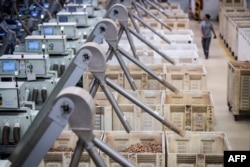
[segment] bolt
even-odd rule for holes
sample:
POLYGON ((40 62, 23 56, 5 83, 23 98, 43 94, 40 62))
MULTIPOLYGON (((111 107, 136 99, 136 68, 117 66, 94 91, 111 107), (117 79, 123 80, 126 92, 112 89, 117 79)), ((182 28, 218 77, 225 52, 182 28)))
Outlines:
POLYGON ((114 10, 114 15, 118 15, 116 14, 120 13, 116 10, 114 10))
POLYGON ((69 113, 71 109, 68 104, 63 104, 61 107, 64 113, 69 113))
POLYGON ((84 54, 83 56, 87 61, 89 59, 89 55, 88 54, 84 54))
POLYGON ((101 34, 102 33, 105 32, 105 27, 101 26, 100 29, 101 34))

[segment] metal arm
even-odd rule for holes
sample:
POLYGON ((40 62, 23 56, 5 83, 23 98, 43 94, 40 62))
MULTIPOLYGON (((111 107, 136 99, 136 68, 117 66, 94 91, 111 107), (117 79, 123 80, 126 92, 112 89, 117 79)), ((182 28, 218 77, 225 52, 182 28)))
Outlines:
MULTIPOLYGON (((30 142, 28 142, 33 140, 38 141, 41 137, 42 139, 42 134, 36 132, 40 129, 44 129, 48 128, 49 122, 44 122, 49 114, 49 110, 50 110, 54 100, 57 96, 61 90, 67 87, 76 85, 79 80, 82 76, 88 65, 91 61, 95 61, 95 57, 99 57, 102 56, 103 58, 103 54, 98 44, 94 43, 87 43, 83 45, 69 65, 67 69, 45 102, 32 124, 26 132, 17 146, 15 150, 10 158, 11 161, 15 161, 16 163, 17 164, 23 164, 23 158, 19 155, 23 154, 27 155, 31 153, 32 149, 30 148, 35 147, 35 143, 30 142)), ((98 69, 98 64, 97 66, 97 71, 98 69)), ((20 166, 21 165, 16 165, 16 166, 20 166)))
MULTIPOLYGON (((142 69, 157 80, 162 84, 167 87, 172 91, 177 93, 178 91, 175 87, 161 78, 158 77, 154 72, 149 69, 139 61, 130 56, 129 55, 125 50, 118 46, 118 44, 120 37, 118 36, 118 40, 117 41, 111 40, 113 41, 106 40, 110 45, 112 48, 112 50, 108 56, 108 58, 112 56, 112 51, 116 56, 118 60, 133 90, 135 90, 136 87, 133 80, 130 75, 126 67, 119 54, 119 52, 142 69), (117 50, 119 51, 118 53, 117 50)), ((109 10, 105 16, 105 17, 109 17, 113 20, 114 20, 118 19, 122 27, 119 31, 118 35, 121 35, 122 35, 122 31, 125 31, 127 35, 128 33, 129 35, 131 30, 132 31, 128 26, 127 22, 128 18, 128 14, 126 9, 123 5, 117 4, 116 4, 109 10)), ((172 63, 175 63, 163 53, 161 52, 155 47, 150 43, 142 38, 140 35, 135 32, 134 32, 136 36, 147 44, 166 59, 172 63)), ((131 41, 132 47, 131 47, 133 51, 133 48, 134 44, 131 41)), ((132 40, 130 35, 127 38, 132 40)), ((115 40, 115 37, 111 38, 115 40)), ((109 25, 112 26, 112 24, 109 25)))
MULTIPOLYGON (((95 107, 93 99, 90 94, 86 91, 80 88, 74 87, 69 87, 60 92, 47 114, 42 121, 41 128, 37 129, 37 133, 41 137, 37 139, 32 138, 25 143, 28 145, 30 151, 28 153, 24 150, 16 148, 10 158, 11 166, 22 166, 27 167, 34 166, 38 166, 41 160, 47 152, 68 122, 73 131, 79 138, 75 152, 71 161, 70 166, 77 166, 80 160, 79 156, 83 152, 83 147, 86 149, 96 165, 102 167, 106 166, 94 147, 95 145, 100 148, 106 153, 115 159, 119 163, 124 166, 128 166, 130 167, 134 166, 127 160, 118 153, 108 147, 103 143, 96 139, 96 138, 93 134, 95 110, 95 107)), ((31 126, 36 123, 37 123, 35 119, 31 126)))

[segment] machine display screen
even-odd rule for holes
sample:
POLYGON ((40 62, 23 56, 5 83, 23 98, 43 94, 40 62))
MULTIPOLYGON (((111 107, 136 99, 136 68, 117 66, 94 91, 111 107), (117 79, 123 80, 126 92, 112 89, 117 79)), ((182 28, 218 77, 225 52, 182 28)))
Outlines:
POLYGON ((78 4, 83 4, 83 0, 75 0, 75 3, 78 4))
POLYGON ((43 34, 46 35, 54 35, 54 28, 52 27, 43 27, 43 34))
POLYGON ((66 16, 59 16, 59 22, 68 22, 68 17, 66 16))
POLYGON ((28 41, 28 50, 39 51, 40 47, 40 42, 35 40, 31 41, 28 41))
POLYGON ((16 62, 14 61, 2 61, 2 71, 5 72, 13 72, 13 74, 16 70, 16 62))
POLYGON ((76 7, 68 7, 68 11, 71 12, 76 12, 76 7))
POLYGON ((43 4, 44 8, 48 9, 49 7, 49 3, 45 3, 43 4))

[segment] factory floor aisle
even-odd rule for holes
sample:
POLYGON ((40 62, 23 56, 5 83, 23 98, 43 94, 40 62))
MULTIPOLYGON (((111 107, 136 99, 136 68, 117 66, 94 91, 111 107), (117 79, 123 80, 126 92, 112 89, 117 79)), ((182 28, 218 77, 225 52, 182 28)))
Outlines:
POLYGON ((212 39, 210 49, 210 54, 209 59, 205 59, 203 55, 201 44, 201 39, 200 35, 199 22, 190 19, 190 29, 192 29, 194 33, 194 41, 199 49, 199 57, 200 63, 204 64, 207 71, 207 85, 208 89, 212 92, 215 108, 215 131, 220 131, 225 132, 234 151, 235 150, 250 150, 250 117, 245 117, 236 122, 231 112, 228 111, 227 100, 227 66, 228 60, 232 59, 229 54, 222 41, 219 37, 219 31, 218 22, 214 22, 214 27, 217 35, 217 39, 212 39))

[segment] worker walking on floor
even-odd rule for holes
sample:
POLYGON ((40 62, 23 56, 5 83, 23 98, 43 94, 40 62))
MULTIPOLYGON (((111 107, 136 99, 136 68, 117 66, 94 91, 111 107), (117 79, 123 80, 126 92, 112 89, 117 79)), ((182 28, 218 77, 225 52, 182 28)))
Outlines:
POLYGON ((210 20, 210 16, 209 14, 205 14, 204 18, 200 25, 201 31, 202 42, 202 46, 204 53, 206 59, 208 59, 209 55, 209 48, 211 40, 211 32, 213 32, 214 36, 215 39, 216 37, 216 36, 213 26, 212 22, 210 20))

